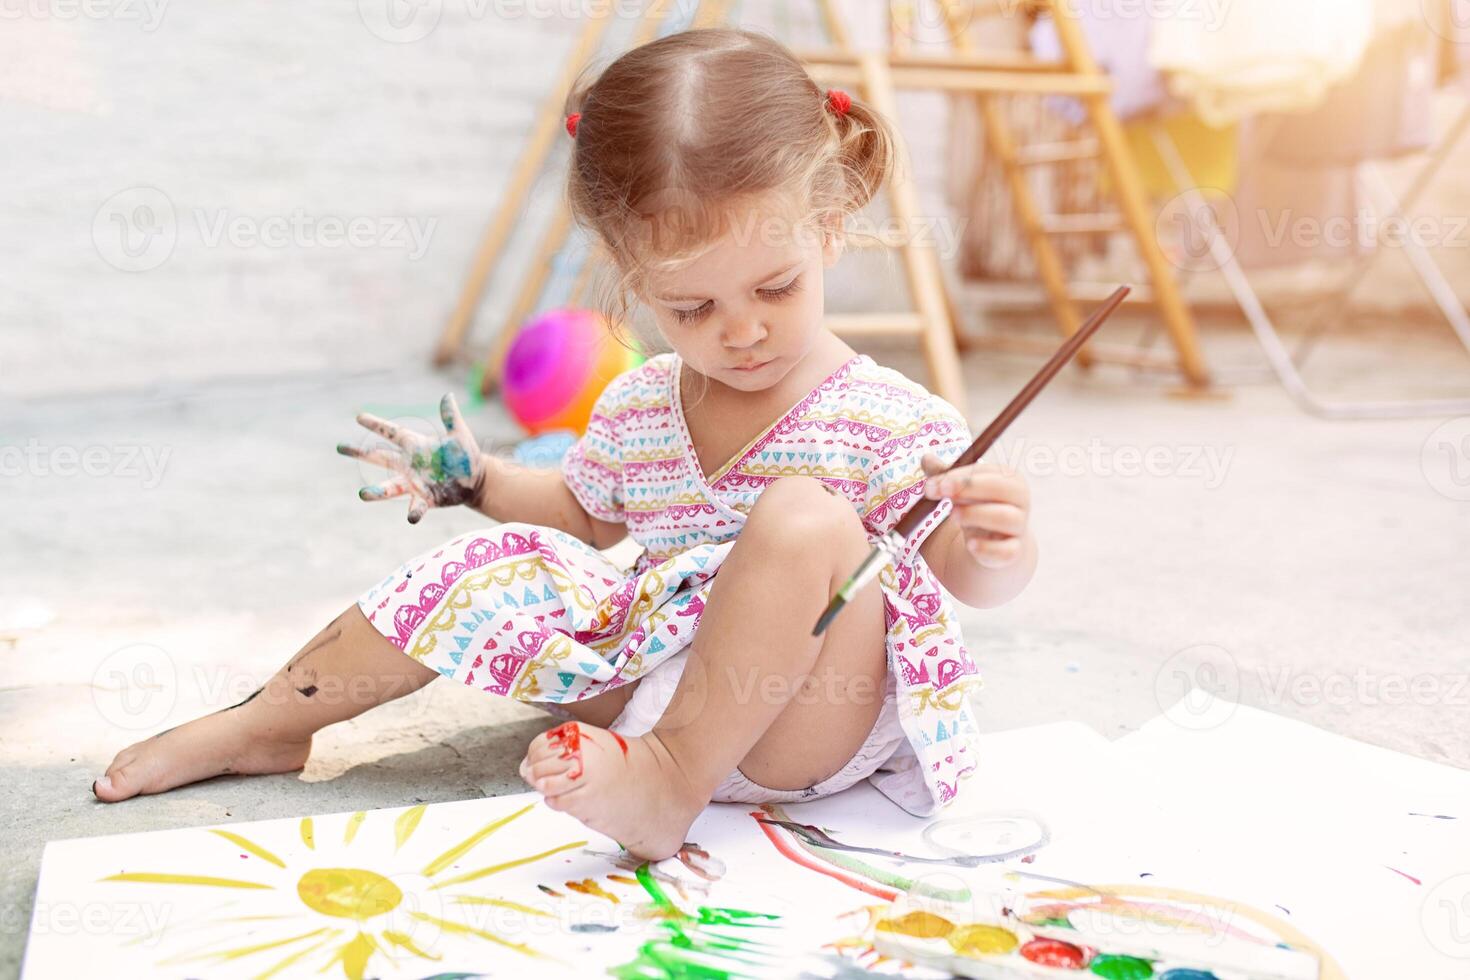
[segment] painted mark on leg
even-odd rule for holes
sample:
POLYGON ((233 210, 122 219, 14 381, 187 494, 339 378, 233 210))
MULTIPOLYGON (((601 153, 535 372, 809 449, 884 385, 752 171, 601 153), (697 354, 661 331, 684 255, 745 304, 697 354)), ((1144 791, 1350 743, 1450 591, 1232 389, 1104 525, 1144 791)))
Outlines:
POLYGON ((326 644, 336 640, 340 637, 341 627, 336 627, 322 633, 286 665, 287 672, 291 671, 292 667, 298 664, 311 654, 326 644))
POLYGON ((263 687, 255 689, 257 690, 240 702, 223 710, 231 710, 235 708, 238 708, 248 703, 263 691, 263 687))

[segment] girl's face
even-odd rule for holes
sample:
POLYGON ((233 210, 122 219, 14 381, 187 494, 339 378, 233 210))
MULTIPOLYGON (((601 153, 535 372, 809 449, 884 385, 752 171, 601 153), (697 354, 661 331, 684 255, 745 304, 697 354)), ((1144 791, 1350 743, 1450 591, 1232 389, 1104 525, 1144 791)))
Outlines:
POLYGON ((755 392, 774 386, 806 356, 824 331, 824 270, 834 264, 843 250, 840 233, 801 229, 777 208, 756 205, 734 211, 726 232, 713 248, 681 268, 652 274, 643 295, 652 309, 661 334, 682 360, 705 377, 734 389, 755 392))

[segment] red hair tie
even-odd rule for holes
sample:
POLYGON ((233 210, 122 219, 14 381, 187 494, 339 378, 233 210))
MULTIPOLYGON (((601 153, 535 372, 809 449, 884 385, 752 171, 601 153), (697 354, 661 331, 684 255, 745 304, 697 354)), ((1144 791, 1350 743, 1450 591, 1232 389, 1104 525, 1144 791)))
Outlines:
POLYGON ((852 100, 846 92, 836 88, 827 90, 826 105, 840 117, 846 115, 850 109, 852 100))
POLYGON ((565 125, 567 132, 572 138, 576 137, 578 125, 581 115, 580 113, 572 113, 567 117, 565 125))

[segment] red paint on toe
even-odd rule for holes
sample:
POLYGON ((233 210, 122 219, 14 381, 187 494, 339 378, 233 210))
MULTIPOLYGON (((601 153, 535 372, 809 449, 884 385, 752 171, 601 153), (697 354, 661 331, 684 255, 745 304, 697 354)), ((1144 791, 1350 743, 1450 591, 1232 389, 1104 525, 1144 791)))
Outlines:
POLYGON ((574 768, 567 777, 575 781, 583 775, 583 762, 581 752, 581 733, 578 724, 573 721, 569 721, 547 732, 549 743, 554 747, 560 749, 560 759, 574 762, 574 768))

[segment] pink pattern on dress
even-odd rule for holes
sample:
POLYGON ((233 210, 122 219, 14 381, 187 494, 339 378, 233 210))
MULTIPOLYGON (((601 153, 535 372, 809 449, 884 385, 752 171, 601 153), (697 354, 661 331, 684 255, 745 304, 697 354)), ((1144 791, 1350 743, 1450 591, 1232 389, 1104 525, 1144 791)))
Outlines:
MULTIPOLYGON (((652 672, 687 648, 706 607, 713 581, 763 490, 788 475, 817 479, 850 502, 872 540, 891 528, 922 496, 924 452, 951 462, 971 441, 961 413, 898 373, 860 354, 842 364, 706 481, 688 432, 678 394, 679 361, 672 355, 658 355, 612 381, 598 398, 588 428, 562 461, 562 479, 588 515, 621 523, 644 550, 630 570, 614 568, 603 555, 564 532, 517 523, 456 540, 406 565, 359 601, 366 616, 395 644, 446 675, 492 694, 561 703, 593 697, 652 672), (542 560, 530 576, 470 577, 473 571, 536 552, 542 560)), ((957 614, 918 548, 949 512, 946 500, 920 528, 891 573, 881 579, 886 641, 896 692, 897 715, 917 763, 887 776, 878 786, 902 805, 949 802, 975 765, 973 742, 978 732, 964 694, 977 673, 960 633, 957 614)))

